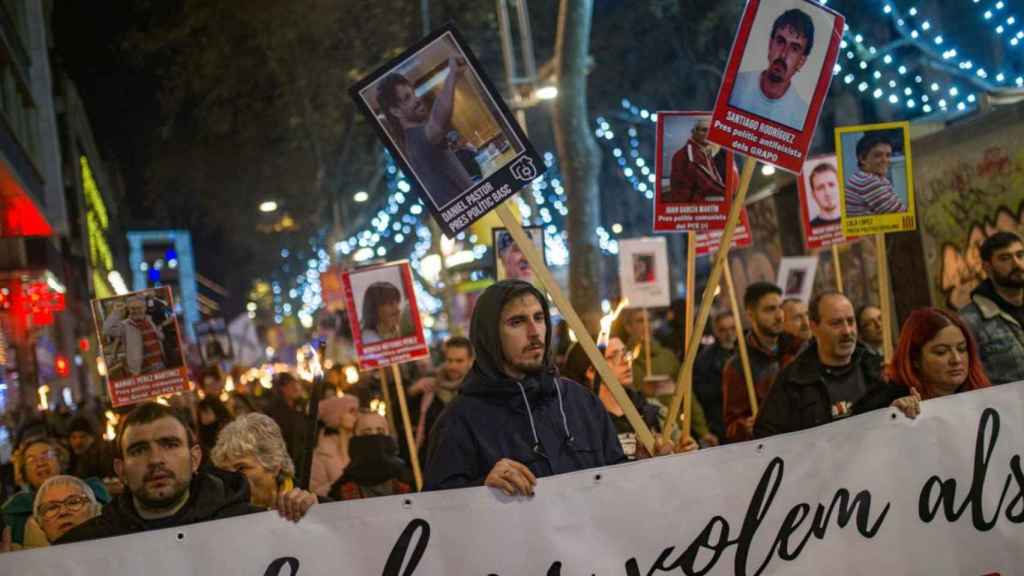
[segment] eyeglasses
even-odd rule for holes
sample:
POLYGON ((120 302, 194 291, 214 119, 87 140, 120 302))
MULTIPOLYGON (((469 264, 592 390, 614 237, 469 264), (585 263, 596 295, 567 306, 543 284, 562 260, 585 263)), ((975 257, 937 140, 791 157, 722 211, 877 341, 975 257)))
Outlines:
POLYGON ((38 462, 47 461, 55 459, 56 455, 55 451, 51 450, 46 451, 37 455, 29 456, 25 458, 25 462, 30 465, 38 462))
POLYGON ((91 501, 88 497, 80 495, 72 495, 60 501, 46 503, 40 506, 39 511, 40 515, 45 518, 50 519, 54 518, 58 516, 62 508, 66 508, 68 511, 73 513, 81 511, 91 501))
POLYGON ((631 351, 627 350, 620 350, 605 357, 610 364, 629 363, 633 362, 633 355, 631 351))

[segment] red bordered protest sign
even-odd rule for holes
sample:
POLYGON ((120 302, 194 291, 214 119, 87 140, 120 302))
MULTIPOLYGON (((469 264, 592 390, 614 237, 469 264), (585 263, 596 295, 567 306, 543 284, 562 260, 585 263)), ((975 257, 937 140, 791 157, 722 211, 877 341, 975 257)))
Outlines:
POLYGON ((728 167, 734 167, 733 153, 707 140, 711 119, 710 112, 657 112, 656 192, 654 202, 654 232, 708 231, 724 229, 729 210, 727 187, 730 176, 728 167))
MULTIPOLYGON (((714 230, 707 232, 701 232, 696 234, 696 256, 702 256, 714 253, 718 251, 721 245, 721 240, 724 230, 714 230)), ((745 207, 741 209, 740 218, 735 231, 732 244, 732 249, 749 247, 752 243, 747 209, 745 207)))
POLYGON ((810 250, 840 245, 857 238, 849 238, 843 233, 841 217, 840 179, 835 154, 808 159, 798 179, 802 225, 804 232, 805 246, 810 250))
POLYGON ((105 367, 109 396, 113 407, 123 406, 189 390, 188 372, 183 353, 181 334, 170 287, 164 286, 104 299, 92 300, 93 315, 105 367))
POLYGON ((449 25, 430 35, 402 54, 352 86, 349 93, 375 127, 405 175, 413 179, 421 199, 449 237, 454 237, 539 176, 544 165, 468 46, 454 27, 449 25))
POLYGON ((414 290, 411 269, 407 260, 393 263, 347 271, 343 275, 346 305, 360 370, 367 370, 379 368, 410 361, 428 356, 429 352, 425 339, 414 290))
POLYGON ((831 82, 845 23, 843 16, 810 0, 779 0, 775 1, 749 0, 742 18, 715 106, 709 140, 735 151, 794 173, 799 172, 809 149, 820 112, 831 82))

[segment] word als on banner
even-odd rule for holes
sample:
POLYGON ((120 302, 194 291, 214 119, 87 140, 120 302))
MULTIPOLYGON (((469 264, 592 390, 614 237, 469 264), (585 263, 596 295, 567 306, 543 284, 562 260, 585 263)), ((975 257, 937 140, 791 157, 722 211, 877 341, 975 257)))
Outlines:
POLYGON ((847 235, 865 235, 916 230, 916 219, 909 121, 858 126, 837 127, 835 133, 842 214, 843 230, 847 235))
POLYGON ((707 231, 724 229, 729 211, 729 200, 732 194, 735 168, 732 152, 707 140, 711 119, 710 112, 659 112, 657 116, 656 177, 653 223, 655 232, 707 231))
POLYGON ((818 119, 831 82, 845 23, 843 16, 811 0, 781 0, 777 1, 749 0, 740 24, 716 103, 708 139, 729 149, 798 174, 807 155, 818 119))
POLYGON ((184 358, 180 327, 174 311, 173 295, 169 286, 163 286, 104 299, 92 300, 92 310, 106 372, 109 397, 113 406, 117 407, 145 401, 161 396, 189 390, 188 371, 184 358))
POLYGON ((407 260, 344 272, 343 278, 347 310, 360 370, 370 370, 419 359, 429 355, 413 286, 411 269, 407 260))
POLYGON ((422 201, 430 210, 448 237, 454 237, 540 175, 545 166, 458 31, 450 25, 430 35, 353 86, 349 93, 372 123, 406 176, 414 180, 422 201))

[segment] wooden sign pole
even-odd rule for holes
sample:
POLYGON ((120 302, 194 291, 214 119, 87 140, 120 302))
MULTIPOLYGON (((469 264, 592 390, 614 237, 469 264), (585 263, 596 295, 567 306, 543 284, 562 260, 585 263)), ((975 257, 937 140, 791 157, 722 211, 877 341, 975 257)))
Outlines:
POLYGON ((416 484, 417 491, 421 491, 423 486, 423 480, 422 473, 418 456, 418 452, 413 432, 400 370, 398 364, 393 364, 391 367, 396 389, 402 419, 404 427, 405 437, 408 447, 411 466, 416 484))
POLYGON ((834 274, 836 283, 836 288, 839 293, 844 293, 844 285, 840 257, 837 245, 832 245, 831 250, 834 274))
POLYGON ((655 439, 634 405, 619 382, 570 302, 564 295, 548 269, 541 254, 525 232, 506 202, 496 207, 496 212, 529 262, 533 270, 576 336, 578 341, 611 393, 623 410, 625 416, 636 433, 639 441, 643 444, 650 454, 654 454, 655 439))
MULTIPOLYGON (((693 331, 689 338, 683 365, 677 378, 677 387, 670 406, 663 433, 663 440, 671 441, 673 429, 684 397, 690 397, 692 393, 692 371, 701 338, 709 316, 715 290, 721 279, 724 264, 727 260, 737 225, 757 163, 755 159, 748 157, 745 162, 737 192, 733 199, 729 215, 711 273, 702 298, 701 305, 693 331)), ((693 412, 688 413, 684 411, 683 435, 689 438, 693 412)), ((688 407, 692 408, 692 402, 688 401, 688 407)))
POLYGON ((875 234, 877 272, 879 285, 880 306, 882 314, 884 362, 887 364, 892 361, 893 351, 892 322, 891 287, 889 279, 887 251, 884 234, 875 234))
MULTIPOLYGON (((690 337, 693 331, 695 282, 696 270, 695 272, 697 236, 696 232, 691 230, 687 234, 687 261, 685 315, 684 349, 684 357, 690 345, 690 337)), ((683 414, 692 414, 692 398, 689 394, 684 397, 683 414)), ((685 387, 692 388, 692 374, 685 378, 690 381, 684 383, 685 387)))
POLYGON ((387 371, 383 368, 379 368, 378 371, 383 400, 386 407, 386 417, 392 434, 397 434, 397 428, 394 416, 394 411, 395 405, 392 401, 388 386, 387 371))
POLYGON ((645 365, 646 370, 645 374, 648 378, 652 376, 652 365, 651 338, 652 336, 648 309, 645 307, 643 310, 643 318, 645 335, 644 336, 644 343, 645 365))
POLYGON ((738 329, 737 345, 748 396, 752 411, 752 415, 756 418, 758 414, 758 400, 753 379, 746 339, 743 334, 742 321, 736 296, 735 288, 730 267, 727 262, 724 272, 725 281, 735 323, 738 329))

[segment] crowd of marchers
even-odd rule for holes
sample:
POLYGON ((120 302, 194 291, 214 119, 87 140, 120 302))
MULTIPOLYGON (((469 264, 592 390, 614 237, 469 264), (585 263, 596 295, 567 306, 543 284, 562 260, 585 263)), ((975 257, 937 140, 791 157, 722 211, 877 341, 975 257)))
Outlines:
MULTIPOLYGON (((923 412, 921 401, 1024 380, 1024 243, 1018 235, 1002 231, 989 237, 979 249, 987 279, 972 293, 972 302, 957 314, 936 308, 915 309, 902 324, 890 363, 883 362, 882 312, 875 306, 857 306, 840 292, 818 292, 809 303, 785 299, 780 287, 760 281, 747 287, 742 306, 750 329, 740 334, 732 313, 719 309, 710 319, 712 339, 700 353, 693 369, 693 434, 677 433, 672 443, 659 440, 650 452, 639 442, 621 404, 564 326, 554 326, 546 296, 531 284, 516 280, 501 281, 484 290, 474 309, 469 338, 452 337, 443 344, 441 366, 419 376, 407 365, 413 447, 396 440, 407 436, 371 407, 364 389, 339 396, 333 387, 319 405, 316 439, 311 442, 302 400, 310 387, 286 372, 276 375, 270 400, 238 386, 228 395, 218 370, 203 373, 196 394, 137 405, 120 417, 115 438, 105 441, 89 414, 24 422, 18 430, 11 479, 3 481, 5 491, 14 491, 3 504, 1 552, 168 528, 269 510, 298 525, 312 506, 330 502, 407 493, 416 489, 409 465, 414 454, 422 463, 425 491, 487 486, 513 495, 532 496, 541 477, 807 429, 889 406, 914 419, 923 412), (737 347, 738 337, 745 340, 757 406, 756 417, 737 347), (305 461, 313 462, 307 475, 296 469, 305 461)), ((656 318, 650 331, 639 311, 625 310, 599 348, 638 413, 652 431, 663 431, 683 354, 684 327, 680 313, 656 318)), ((395 384, 370 382, 369 388, 395 384)))

